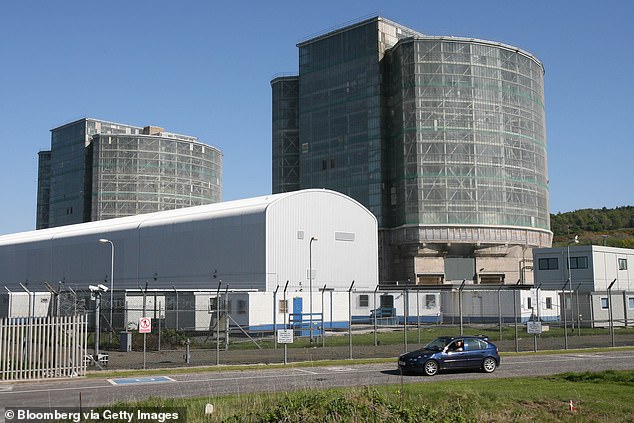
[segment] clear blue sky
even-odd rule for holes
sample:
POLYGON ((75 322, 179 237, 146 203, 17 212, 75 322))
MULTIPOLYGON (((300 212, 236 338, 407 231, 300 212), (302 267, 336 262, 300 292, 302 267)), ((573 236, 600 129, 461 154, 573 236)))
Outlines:
POLYGON ((378 14, 429 35, 451 35, 486 39, 511 44, 535 54, 544 64, 551 213, 581 209, 634 205, 634 44, 634 1, 506 1, 393 1, 355 0, 217 2, 213 1, 63 1, 5 0, 0 7, 0 234, 35 229, 38 151, 50 148, 50 129, 79 118, 90 117, 140 126, 154 124, 173 132, 197 136, 202 141, 219 147, 224 153, 223 200, 233 200, 271 193, 271 78, 277 73, 298 71, 297 42, 358 19, 378 14))

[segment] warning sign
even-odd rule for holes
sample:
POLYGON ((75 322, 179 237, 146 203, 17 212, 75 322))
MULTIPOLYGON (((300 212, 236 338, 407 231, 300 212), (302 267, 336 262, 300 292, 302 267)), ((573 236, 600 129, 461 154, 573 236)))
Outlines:
POLYGON ((284 344, 293 343, 293 330, 291 329, 281 329, 277 331, 278 337, 278 338, 277 342, 280 343, 284 344))
POLYGON ((527 333, 532 334, 541 334, 542 332, 542 327, 541 322, 534 321, 530 321, 528 322, 527 323, 527 333))
POLYGON ((145 317, 141 317, 139 320, 139 333, 151 333, 151 318, 145 317))

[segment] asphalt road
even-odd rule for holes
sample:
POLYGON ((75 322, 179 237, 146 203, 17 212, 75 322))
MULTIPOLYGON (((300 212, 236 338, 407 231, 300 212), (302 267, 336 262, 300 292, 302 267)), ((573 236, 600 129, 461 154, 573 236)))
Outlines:
POLYGON ((605 352, 510 356, 502 357, 502 366, 490 375, 477 372, 455 373, 442 373, 434 377, 416 376, 401 376, 396 369, 396 363, 365 364, 361 365, 318 366, 302 368, 285 367, 250 370, 239 370, 178 374, 178 369, 174 369, 174 374, 168 376, 110 379, 76 379, 60 381, 45 381, 10 383, 0 383, 0 407, 41 407, 53 409, 57 407, 81 408, 111 405, 118 401, 133 401, 153 397, 175 398, 180 397, 208 397, 212 403, 214 397, 232 394, 245 394, 257 392, 289 391, 316 388, 381 385, 418 382, 425 383, 441 380, 450 380, 539 376, 568 372, 634 369, 634 351, 609 351, 605 352))

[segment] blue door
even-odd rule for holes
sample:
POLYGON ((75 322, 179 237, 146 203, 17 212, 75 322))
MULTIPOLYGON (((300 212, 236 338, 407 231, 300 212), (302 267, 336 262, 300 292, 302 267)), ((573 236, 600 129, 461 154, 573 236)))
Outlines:
POLYGON ((293 298, 293 312, 297 317, 298 315, 298 320, 303 320, 303 318, 299 318, 299 317, 302 313, 303 309, 303 299, 300 297, 297 297, 293 298))
POLYGON ((293 317, 292 319, 294 323, 293 326, 294 329, 300 329, 299 336, 306 336, 309 332, 304 324, 303 307, 303 299, 300 297, 294 297, 293 300, 293 312, 292 310, 293 317))

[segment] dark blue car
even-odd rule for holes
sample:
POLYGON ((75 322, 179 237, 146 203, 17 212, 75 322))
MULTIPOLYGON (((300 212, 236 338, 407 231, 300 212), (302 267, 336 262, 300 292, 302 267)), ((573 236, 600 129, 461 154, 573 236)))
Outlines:
POLYGON ((421 349, 401 355, 398 360, 398 366, 401 374, 414 373, 423 373, 429 376, 435 375, 439 370, 452 369, 480 369, 487 373, 493 372, 500 364, 500 358, 497 347, 484 336, 459 336, 455 337, 438 337, 421 349))

